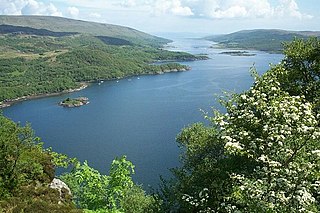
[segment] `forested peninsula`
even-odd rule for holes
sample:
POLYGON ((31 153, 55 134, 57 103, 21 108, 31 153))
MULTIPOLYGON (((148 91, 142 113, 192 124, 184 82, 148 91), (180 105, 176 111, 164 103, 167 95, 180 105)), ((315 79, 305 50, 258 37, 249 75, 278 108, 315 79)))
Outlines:
POLYGON ((292 41, 295 38, 306 39, 312 37, 320 37, 320 32, 316 31, 290 31, 275 29, 256 29, 252 30, 243 30, 228 34, 208 36, 203 38, 203 39, 216 42, 218 43, 213 48, 220 48, 237 49, 248 50, 248 49, 264 51, 270 53, 282 53, 284 49, 283 48, 283 43, 292 41))
POLYGON ((187 53, 166 51, 160 48, 171 40, 164 39, 146 34, 133 29, 114 25, 109 25, 75 20, 55 17, 27 16, 0 16, 0 105, 4 107, 15 101, 54 93, 69 92, 82 87, 81 82, 95 82, 101 80, 107 80, 118 79, 134 75, 157 74, 173 71, 185 71, 191 68, 174 62, 157 65, 152 63, 156 61, 184 61, 206 59, 206 56, 195 56, 187 53))

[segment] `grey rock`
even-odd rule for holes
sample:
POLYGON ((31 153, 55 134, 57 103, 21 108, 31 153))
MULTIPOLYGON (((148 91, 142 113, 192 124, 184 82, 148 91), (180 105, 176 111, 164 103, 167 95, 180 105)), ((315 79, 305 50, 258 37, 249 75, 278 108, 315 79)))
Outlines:
POLYGON ((70 195, 71 197, 71 193, 72 194, 70 189, 67 184, 60 180, 61 179, 56 178, 55 177, 49 185, 49 188, 55 189, 59 191, 60 196, 60 200, 63 201, 65 200, 66 196, 66 195, 70 195))

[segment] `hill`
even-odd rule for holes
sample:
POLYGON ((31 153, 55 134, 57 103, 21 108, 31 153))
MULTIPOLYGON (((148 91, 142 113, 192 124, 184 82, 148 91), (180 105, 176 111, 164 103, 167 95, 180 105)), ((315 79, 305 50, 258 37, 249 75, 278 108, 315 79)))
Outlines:
POLYGON ((168 40, 149 35, 132 29, 123 27, 54 17, 35 17, 1 16, 2 26, 0 23, 0 108, 21 99, 74 90, 83 87, 83 82, 93 82, 103 80, 117 79, 135 75, 150 74, 160 74, 172 71, 184 71, 190 69, 186 66, 176 63, 152 64, 156 61, 179 61, 205 59, 205 56, 195 56, 187 53, 166 51, 159 47, 168 40))
POLYGON ((0 25, 9 25, 23 27, 27 27, 37 29, 42 29, 51 31, 56 32, 63 32, 74 33, 89 34, 95 36, 102 36, 116 38, 126 40, 133 43, 137 44, 148 45, 161 45, 169 42, 170 40, 165 39, 158 37, 127 27, 120 26, 116 25, 92 22, 70 19, 61 17, 45 16, 10 16, 0 15, 0 25))
POLYGON ((305 39, 312 36, 316 37, 320 37, 320 32, 314 31, 290 31, 270 29, 258 29, 254 30, 245 30, 232 33, 224 35, 218 35, 205 37, 204 39, 212 41, 217 42, 219 46, 226 48, 243 49, 252 49, 264 51, 274 53, 278 53, 282 52, 283 48, 283 42, 288 42, 292 40, 296 37, 305 39))

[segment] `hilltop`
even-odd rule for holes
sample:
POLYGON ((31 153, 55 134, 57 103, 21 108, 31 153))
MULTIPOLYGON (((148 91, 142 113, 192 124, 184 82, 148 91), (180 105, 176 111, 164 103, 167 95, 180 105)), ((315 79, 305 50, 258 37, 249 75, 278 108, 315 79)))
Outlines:
POLYGON ((150 45, 162 45, 166 43, 170 42, 170 40, 154 36, 131 28, 127 27, 109 24, 100 23, 78 20, 70 19, 61 17, 45 16, 10 16, 0 15, 0 25, 9 25, 23 27, 30 27, 28 28, 47 30, 55 32, 62 32, 75 33, 88 34, 94 36, 102 36, 114 38, 122 39, 126 40, 135 44, 150 45))
POLYGON ((245 30, 223 35, 217 35, 205 37, 204 39, 212 41, 217 42, 219 46, 226 48, 243 49, 251 49, 269 52, 274 53, 278 53, 282 52, 283 48, 283 42, 288 42, 292 41, 295 37, 297 38, 301 38, 305 39, 312 36, 315 37, 320 37, 320 32, 314 31, 289 31, 273 29, 256 29, 254 30, 245 30))

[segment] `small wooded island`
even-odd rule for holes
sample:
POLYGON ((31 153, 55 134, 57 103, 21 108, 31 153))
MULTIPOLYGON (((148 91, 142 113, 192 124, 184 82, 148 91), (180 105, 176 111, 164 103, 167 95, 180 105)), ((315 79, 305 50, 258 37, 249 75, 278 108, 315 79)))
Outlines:
POLYGON ((257 54, 250 53, 246 51, 225 51, 227 52, 222 52, 218 54, 224 54, 234 56, 254 56, 257 54))
POLYGON ((69 97, 65 99, 58 104, 61 106, 71 108, 75 107, 79 107, 84 105, 89 104, 89 99, 86 97, 70 98, 69 97))

